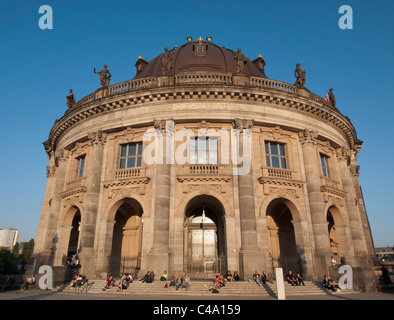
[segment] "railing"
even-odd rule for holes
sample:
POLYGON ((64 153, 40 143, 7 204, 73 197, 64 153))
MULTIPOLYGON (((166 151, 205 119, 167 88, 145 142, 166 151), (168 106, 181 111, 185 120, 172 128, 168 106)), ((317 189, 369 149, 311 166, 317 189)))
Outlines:
POLYGON ((115 170, 115 179, 122 179, 127 178, 140 177, 144 176, 145 170, 145 168, 130 168, 126 169, 119 169, 115 170))
POLYGON ((185 268, 187 273, 194 277, 199 278, 202 276, 209 276, 209 274, 224 274, 226 270, 226 258, 223 252, 219 257, 208 257, 194 258, 188 257, 188 259, 185 263, 185 268))
POLYGON ((218 174, 219 172, 219 165, 211 164, 194 164, 189 166, 189 173, 192 174, 218 174))
POLYGON ((211 74, 207 73, 203 74, 198 73, 194 74, 190 74, 186 73, 187 74, 183 74, 175 75, 175 83, 178 84, 231 84, 232 82, 232 75, 228 74, 211 74))
POLYGON ((334 180, 329 178, 321 177, 321 185, 324 186, 330 187, 332 188, 339 189, 339 182, 338 182, 334 180))
POLYGON ((113 276, 116 277, 123 275, 127 273, 133 276, 135 280, 137 276, 141 266, 141 255, 139 254, 138 256, 126 257, 127 256, 120 257, 116 257, 110 256, 106 259, 108 259, 108 271, 107 269, 108 274, 113 276))
POLYGON ((128 92, 141 89, 149 88, 153 87, 157 85, 157 79, 152 77, 151 78, 147 78, 132 80, 113 85, 108 87, 109 96, 110 95, 114 95, 128 92))
POLYGON ((257 77, 251 77, 250 80, 250 85, 253 87, 275 89, 292 93, 296 93, 296 87, 292 85, 278 81, 263 78, 257 77))
POLYGON ((68 183, 67 184, 67 190, 73 189, 81 187, 86 186, 86 177, 85 177, 74 180, 68 183))
POLYGON ((280 178, 284 178, 291 179, 292 177, 292 172, 289 170, 277 168, 268 168, 268 175, 269 177, 280 178))
POLYGON ((302 275, 303 272, 301 259, 299 255, 287 256, 276 258, 272 258, 273 269, 274 268, 281 268, 283 269, 284 277, 290 270, 295 276, 298 271, 302 275))

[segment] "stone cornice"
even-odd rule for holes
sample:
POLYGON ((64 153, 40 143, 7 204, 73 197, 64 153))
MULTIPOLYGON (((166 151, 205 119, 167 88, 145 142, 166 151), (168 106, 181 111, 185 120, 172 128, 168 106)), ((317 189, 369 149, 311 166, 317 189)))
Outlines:
POLYGON ((137 177, 135 178, 126 179, 122 179, 107 181, 103 182, 104 189, 105 188, 119 187, 122 186, 144 184, 148 184, 151 179, 148 177, 137 177))
POLYGON ((159 87, 152 85, 124 92, 125 91, 114 92, 108 96, 97 99, 85 97, 71 109, 67 110, 63 117, 55 124, 50 133, 48 145, 54 151, 58 138, 69 129, 80 122, 102 114, 128 107, 143 104, 147 102, 173 102, 187 101, 190 99, 211 99, 230 100, 235 102, 246 101, 244 102, 268 103, 300 112, 305 113, 329 123, 340 131, 347 137, 350 147, 353 148, 357 145, 358 141, 355 130, 348 118, 344 116, 337 110, 328 105, 319 97, 311 93, 309 97, 300 96, 292 86, 277 82, 280 86, 242 86, 225 84, 216 84, 208 85, 203 83, 183 84, 167 87, 159 87))

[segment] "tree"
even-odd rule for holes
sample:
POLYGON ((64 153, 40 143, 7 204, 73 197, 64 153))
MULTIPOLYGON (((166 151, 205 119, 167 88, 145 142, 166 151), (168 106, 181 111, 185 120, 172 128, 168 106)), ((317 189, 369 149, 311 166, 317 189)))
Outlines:
POLYGON ((15 259, 11 251, 7 249, 3 248, 4 249, 0 249, 0 274, 14 274, 17 270, 15 259))

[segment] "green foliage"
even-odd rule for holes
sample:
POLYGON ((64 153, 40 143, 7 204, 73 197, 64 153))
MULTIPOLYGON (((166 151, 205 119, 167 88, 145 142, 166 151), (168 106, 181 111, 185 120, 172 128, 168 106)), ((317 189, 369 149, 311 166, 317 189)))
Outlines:
POLYGON ((0 249, 0 274, 13 274, 17 272, 17 263, 27 263, 34 250, 34 239, 32 239, 28 242, 24 243, 22 248, 21 253, 19 253, 20 249, 20 244, 18 243, 15 244, 11 251, 7 249, 0 249))
POLYGON ((11 251, 7 249, 1 249, 0 252, 0 274, 13 274, 17 271, 16 263, 15 259, 11 251))

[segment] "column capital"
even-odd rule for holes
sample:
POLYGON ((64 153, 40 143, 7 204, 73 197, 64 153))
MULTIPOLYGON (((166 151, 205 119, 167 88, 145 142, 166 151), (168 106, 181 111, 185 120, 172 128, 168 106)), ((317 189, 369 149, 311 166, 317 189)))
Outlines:
POLYGON ((349 167, 350 173, 353 177, 357 177, 359 176, 359 172, 360 166, 358 165, 352 165, 349 167))
POLYGON ((63 163, 67 162, 67 161, 69 157, 69 151, 67 150, 61 149, 63 150, 56 151, 55 157, 58 163, 63 163))
POLYGON ((316 138, 318 137, 318 133, 315 131, 311 131, 307 129, 303 129, 305 130, 298 132, 299 141, 300 141, 302 145, 312 145, 312 147, 315 143, 316 138))
POLYGON ((106 142, 107 134, 108 133, 102 132, 100 129, 99 131, 90 133, 88 134, 88 138, 90 141, 92 145, 92 147, 103 147, 106 142))
POLYGON ((349 159, 350 154, 348 149, 344 147, 341 147, 336 149, 336 155, 338 160, 341 161, 348 161, 349 159))
POLYGON ((173 120, 169 119, 171 120, 154 120, 154 127, 157 133, 160 134, 166 134, 170 136, 172 136, 174 133, 175 128, 175 124, 173 120))
POLYGON ((232 125, 234 129, 239 130, 240 134, 241 132, 242 134, 243 130, 251 130, 254 124, 253 120, 236 118, 236 119, 233 120, 232 125))
POLYGON ((53 178, 55 176, 56 168, 55 166, 47 166, 46 169, 47 178, 53 178))

